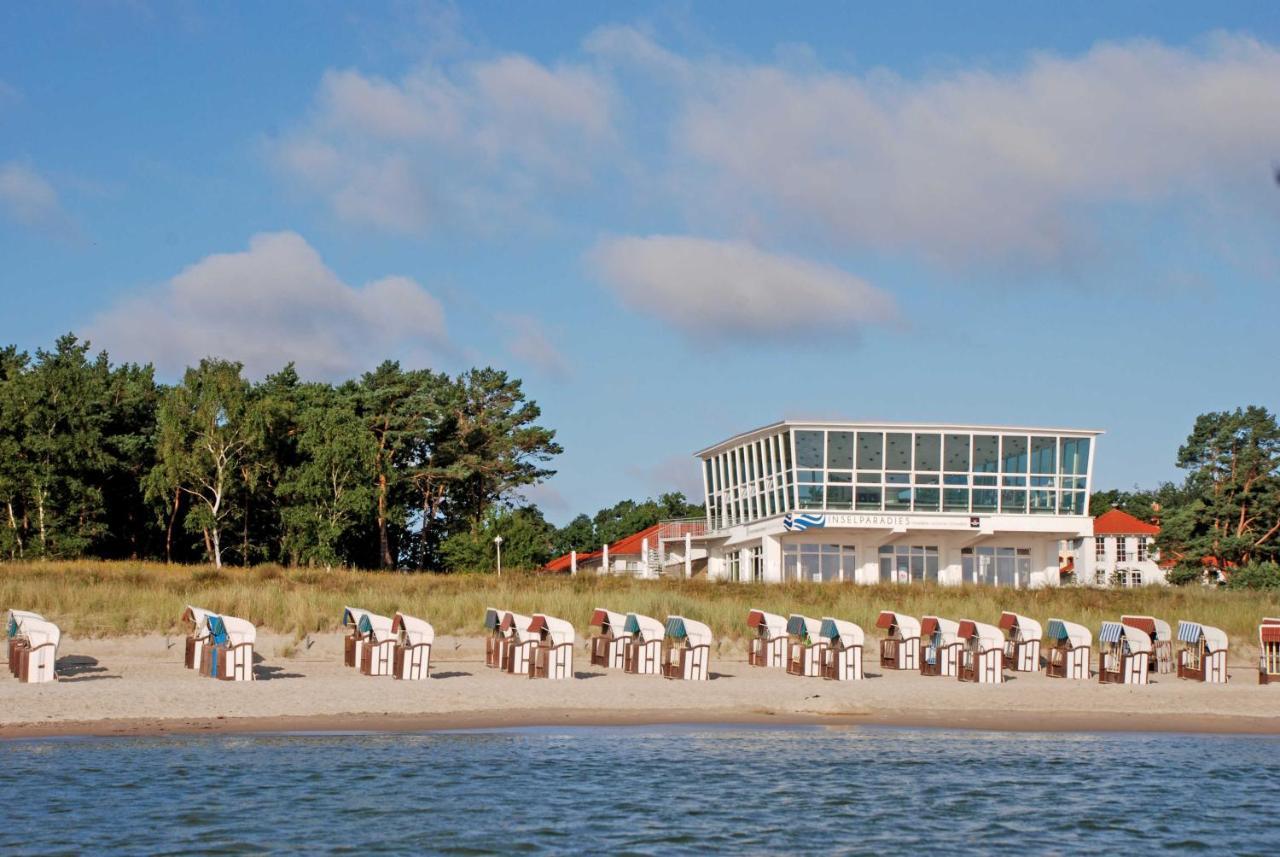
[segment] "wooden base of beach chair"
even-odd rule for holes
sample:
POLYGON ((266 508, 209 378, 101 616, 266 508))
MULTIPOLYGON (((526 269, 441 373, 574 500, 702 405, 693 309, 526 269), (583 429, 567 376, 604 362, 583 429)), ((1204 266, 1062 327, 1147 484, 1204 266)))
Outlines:
POLYGON ((864 678, 862 667, 862 647, 858 645, 852 645, 842 649, 826 645, 822 654, 821 676, 825 679, 845 681, 850 680, 860 680, 864 678))
POLYGON ((23 683, 40 683, 51 682, 56 679, 55 667, 56 657, 56 648, 52 642, 33 647, 28 645, 24 643, 16 649, 16 663, 12 664, 16 678, 23 683))
POLYGON ((784 665, 786 658, 786 648, 789 641, 787 637, 778 637, 767 639, 757 637, 749 640, 748 645, 748 666, 771 668, 778 668, 784 665))
POLYGON ((358 641, 354 636, 349 636, 344 639, 344 665, 348 667, 357 667, 359 662, 358 641))
POLYGON ((802 643, 792 641, 789 645, 786 670, 788 674, 804 677, 817 677, 820 672, 820 646, 814 645, 806 646, 802 643))
POLYGON ((493 636, 486 638, 485 663, 486 667, 493 668, 501 668, 503 660, 503 646, 504 638, 493 636))
POLYGON ((558 645, 539 645, 533 651, 529 674, 529 678, 562 679, 573 678, 572 660, 573 648, 573 643, 563 643, 558 645))
POLYGON ((16 677, 18 674, 18 665, 19 651, 28 646, 26 640, 18 637, 11 637, 8 641, 8 668, 11 674, 16 677))
POLYGON ((669 655, 663 655, 662 672, 664 678, 688 680, 705 680, 709 679, 708 664, 710 647, 706 644, 687 648, 671 649, 669 655))
POLYGON ((365 642, 362 648, 359 667, 360 673, 367 676, 387 676, 391 674, 395 643, 394 639, 376 643, 365 642))
POLYGON ((963 643, 952 643, 938 648, 932 652, 927 646, 920 660, 920 672, 922 676, 928 676, 955 677, 958 672, 958 665, 963 643))
POLYGON ((532 640, 521 643, 512 641, 505 647, 503 668, 505 672, 516 675, 528 675, 531 667, 533 651, 537 642, 532 640))
POLYGON ((245 643, 233 646, 223 645, 204 645, 201 655, 200 675, 224 681, 254 681, 253 664, 253 644, 245 643))
POLYGON ((1048 650, 1045 657, 1045 673, 1047 677, 1057 678, 1086 679, 1090 678, 1089 665, 1089 648, 1071 649, 1054 647, 1048 650))
POLYGON ((1040 668, 1041 642, 1037 640, 1016 641, 1012 640, 1006 643, 1005 650, 1005 662, 1013 672, 1038 672, 1040 668))
POLYGON ((625 665, 626 651, 628 640, 624 638, 617 638, 609 634, 591 636, 590 643, 590 665, 610 669, 623 669, 625 665))
POLYGON ((429 676, 429 671, 431 644, 425 643, 414 645, 406 645, 397 643, 394 648, 392 666, 392 676, 398 680, 426 680, 429 676))
POLYGON ((199 667, 200 653, 202 646, 202 641, 188 635, 185 640, 184 666, 188 669, 195 669, 199 667))
POLYGON ((970 652, 963 652, 960 659, 957 676, 959 681, 986 684, 994 684, 1003 683, 1003 649, 988 649, 976 653, 970 652))
POLYGON ((880 640, 880 666, 885 669, 904 670, 918 670, 920 666, 920 637, 900 639, 887 638, 880 640))
POLYGON ((637 675, 661 675, 661 640, 653 640, 646 642, 638 640, 633 640, 626 646, 624 665, 624 672, 637 675))
POLYGON ((1127 655, 1117 655, 1102 652, 1099 659, 1099 682, 1104 683, 1140 685, 1148 685, 1148 657, 1144 654, 1137 656, 1127 655))

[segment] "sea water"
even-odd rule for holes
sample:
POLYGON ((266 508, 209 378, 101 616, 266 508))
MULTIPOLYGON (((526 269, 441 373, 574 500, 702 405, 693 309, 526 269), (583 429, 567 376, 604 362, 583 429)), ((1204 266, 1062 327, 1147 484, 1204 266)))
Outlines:
POLYGON ((160 853, 189 855, 244 853, 559 853, 632 854, 923 853, 968 850, 1050 854, 1125 849, 1223 854, 1274 853, 1280 849, 1280 739, 1269 737, 1163 734, 1001 733, 870 728, 683 727, 553 728, 414 734, 275 735, 29 740, 0 743, 0 854, 160 853))

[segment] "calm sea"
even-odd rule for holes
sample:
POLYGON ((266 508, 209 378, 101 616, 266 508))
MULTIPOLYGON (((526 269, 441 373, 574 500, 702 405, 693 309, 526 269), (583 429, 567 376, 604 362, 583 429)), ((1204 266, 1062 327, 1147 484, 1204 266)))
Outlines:
POLYGON ((1222 854, 1276 853, 1280 846, 1280 740, 1268 737, 1106 734, 1015 734, 883 729, 695 727, 567 728, 398 735, 296 735, 40 740, 0 743, 0 854, 160 853, 188 855, 246 853, 497 853, 694 854, 712 850, 746 853, 920 853, 968 850, 1049 854, 1127 848, 1222 854))

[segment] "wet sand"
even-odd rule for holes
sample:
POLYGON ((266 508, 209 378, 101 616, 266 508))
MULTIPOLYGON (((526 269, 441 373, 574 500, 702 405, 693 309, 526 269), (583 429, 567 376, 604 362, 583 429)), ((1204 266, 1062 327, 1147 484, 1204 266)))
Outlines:
POLYGON ((836 682, 747 667, 740 647, 724 645, 712 660, 710 682, 684 682, 624 674, 590 666, 582 643, 575 651, 575 680, 533 680, 485 668, 481 638, 439 638, 433 652, 432 679, 416 683, 362 675, 342 665, 341 636, 327 633, 302 641, 262 634, 258 647, 257 682, 229 683, 202 678, 182 666, 182 638, 158 636, 65 641, 60 648, 58 683, 24 686, 0 670, 0 738, 229 732, 384 731, 388 732, 563 725, 636 725, 684 723, 934 727, 1023 731, 1152 731, 1280 734, 1280 686, 1257 686, 1255 669, 1236 664, 1228 686, 1204 685, 1157 675, 1147 687, 1104 686, 1095 681, 1069 681, 1007 671, 1004 686, 982 686, 869 667, 867 681, 836 682))

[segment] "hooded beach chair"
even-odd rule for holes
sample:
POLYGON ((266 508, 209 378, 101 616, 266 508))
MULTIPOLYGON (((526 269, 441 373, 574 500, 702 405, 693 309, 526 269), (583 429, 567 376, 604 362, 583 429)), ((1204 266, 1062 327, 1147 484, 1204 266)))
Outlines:
POLYGON ((712 635, 709 627, 702 623, 679 616, 668 616, 665 628, 662 662, 662 673, 665 678, 692 680, 707 680, 709 676, 709 658, 712 635))
POLYGON ((203 649, 208 641, 208 634, 207 617, 214 614, 210 611, 194 606, 188 605, 179 620, 188 628, 185 640, 184 666, 189 669, 199 670, 202 659, 203 649))
POLYGON ((505 653, 509 637, 502 629, 502 619, 507 611, 490 607, 486 609, 484 622, 486 633, 485 665, 488 667, 501 669, 505 660, 505 653))
POLYGON ((347 606, 343 611, 342 625, 350 630, 344 641, 344 665, 359 670, 365 642, 364 632, 360 631, 360 620, 369 612, 363 609, 347 606))
POLYGON ((202 651, 201 674, 225 681, 254 681, 253 664, 254 645, 256 640, 256 627, 249 622, 236 617, 211 614, 205 618, 209 639, 202 651))
POLYGON ((1259 685, 1265 685, 1280 679, 1280 619, 1274 618, 1264 618, 1259 627, 1260 654, 1259 665, 1259 685))
POLYGON ((753 634, 748 641, 748 665, 760 667, 781 668, 786 662, 788 641, 787 622, 779 615, 752 608, 748 614, 747 623, 753 634))
POLYGON ((665 624, 651 617, 628 612, 624 628, 629 637, 624 664, 624 671, 631 674, 646 675, 661 675, 662 649, 665 634, 665 624))
POLYGON ((1176 637, 1183 645, 1177 657, 1177 677, 1207 683, 1228 683, 1227 660, 1228 644, 1227 635, 1222 630, 1192 622, 1179 620, 1176 637))
POLYGON ((920 632, 922 652, 920 660, 920 673, 925 676, 954 677, 958 675, 960 652, 965 647, 959 635, 960 622, 936 616, 923 616, 920 625, 920 632))
POLYGON ((1173 642, 1171 627, 1167 622, 1150 616, 1132 615, 1123 615, 1121 619, 1121 624, 1142 630, 1147 633, 1152 644, 1149 654, 1149 669, 1159 674, 1167 674, 1174 671, 1173 642))
POLYGON ((632 637, 626 630, 626 615, 618 613, 602 608, 595 608, 589 625, 600 630, 590 638, 590 665, 613 669, 623 669, 625 665, 627 647, 632 637))
POLYGON ((363 643, 360 654, 359 669, 362 674, 369 676, 386 676, 392 674, 395 648, 399 636, 393 631, 393 620, 386 616, 367 612, 359 618, 358 629, 362 636, 363 643))
POLYGON ((787 627, 788 643, 787 674, 808 677, 816 677, 820 675, 821 666, 820 621, 800 614, 793 614, 788 618, 787 627))
POLYGON ((1003 683, 1004 635, 998 627, 970 620, 961 620, 957 634, 964 646, 961 650, 958 677, 960 681, 983 683, 1003 683))
POLYGON ((1090 675, 1090 662, 1092 645, 1092 633, 1084 626, 1059 619, 1050 618, 1046 634, 1046 660, 1045 667, 1046 675, 1050 677, 1077 679, 1088 679, 1090 675))
POLYGON ((43 683, 55 681, 56 676, 57 650, 60 642, 61 632, 57 625, 36 614, 22 611, 10 611, 9 630, 11 644, 16 638, 17 644, 10 647, 10 667, 17 680, 26 683, 43 683))
POLYGON ((892 611, 882 611, 877 619, 876 627, 885 631, 885 635, 880 642, 880 666, 885 669, 906 670, 918 670, 920 666, 921 633, 919 621, 912 617, 899 614, 892 611))
POLYGON ((429 677, 431 651, 434 641, 434 629, 431 624, 421 619, 398 612, 393 617, 392 630, 395 640, 392 669, 393 678, 400 680, 423 680, 429 677))
POLYGON ((821 674, 825 679, 836 680, 860 680, 864 678, 862 666, 863 649, 865 637, 863 630, 857 624, 824 616, 819 632, 821 643, 821 674))
POLYGON ((10 673, 16 677, 18 673, 18 651, 23 648, 29 648, 29 642, 21 632, 21 624, 24 619, 44 620, 39 613, 10 609, 7 614, 7 661, 10 673))
POLYGON ((1153 644, 1149 634, 1142 628, 1120 622, 1104 622, 1099 632, 1099 682, 1104 683, 1147 685, 1153 644))
POLYGON ((1006 611, 1002 613, 998 626, 1005 632, 1006 638, 1004 645, 1005 661, 1011 670, 1023 672, 1038 672, 1040 668, 1040 661, 1042 642, 1042 629, 1039 623, 1034 620, 1016 613, 1006 611))
POLYGON ((538 642, 533 651, 532 662, 529 674, 531 678, 568 679, 573 677, 573 651, 576 635, 572 624, 565 620, 543 614, 535 614, 532 618, 529 629, 530 633, 536 635, 538 642))
POLYGON ((529 675, 534 649, 540 641, 539 635, 531 630, 532 617, 507 611, 503 617, 500 629, 507 638, 503 655, 502 669, 510 674, 529 675))

